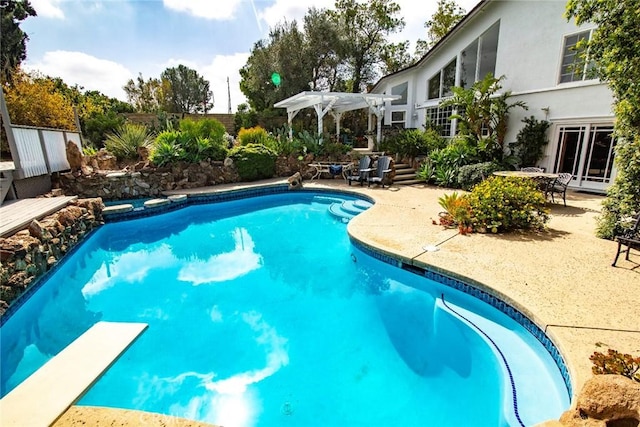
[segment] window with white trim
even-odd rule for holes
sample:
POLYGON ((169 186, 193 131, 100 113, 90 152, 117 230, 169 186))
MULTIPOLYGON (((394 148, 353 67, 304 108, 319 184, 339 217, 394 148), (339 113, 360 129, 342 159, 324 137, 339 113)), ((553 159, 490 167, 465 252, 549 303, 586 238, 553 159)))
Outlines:
POLYGON ((450 118, 453 113, 453 107, 443 107, 435 106, 426 109, 426 121, 428 126, 437 129, 442 137, 452 137, 452 121, 450 118))
POLYGON ((405 125, 406 111, 392 111, 391 114, 391 127, 394 128, 405 128, 405 125))
POLYGON ((391 101, 391 105, 406 105, 407 103, 408 87, 408 82, 405 82, 401 84, 393 87, 392 86, 391 93, 393 95, 399 95, 402 97, 399 99, 391 101))
POLYGON ((489 73, 495 74, 495 69, 499 36, 500 21, 497 21, 486 31, 463 50, 460 55, 461 59, 460 70, 460 86, 464 88, 469 88, 477 81, 481 80, 489 73))
POLYGON ((587 56, 588 54, 585 43, 589 41, 591 36, 591 30, 587 30, 579 33, 564 37, 562 61, 560 72, 559 83, 565 83, 585 80, 590 79, 590 72, 593 67, 593 62, 588 60, 587 56))
POLYGON ((455 57, 454 59, 436 74, 428 81, 427 99, 436 99, 452 95, 452 87, 455 86, 456 69, 457 61, 455 57))

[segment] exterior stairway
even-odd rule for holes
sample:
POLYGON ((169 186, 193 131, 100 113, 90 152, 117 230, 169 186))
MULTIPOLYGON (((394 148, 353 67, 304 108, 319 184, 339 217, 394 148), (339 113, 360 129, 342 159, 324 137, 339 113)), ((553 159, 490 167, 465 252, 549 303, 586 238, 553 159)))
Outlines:
POLYGON ((407 164, 401 163, 396 163, 394 167, 395 167, 395 175, 393 179, 393 185, 410 185, 414 184, 423 183, 423 181, 416 179, 416 171, 407 164))

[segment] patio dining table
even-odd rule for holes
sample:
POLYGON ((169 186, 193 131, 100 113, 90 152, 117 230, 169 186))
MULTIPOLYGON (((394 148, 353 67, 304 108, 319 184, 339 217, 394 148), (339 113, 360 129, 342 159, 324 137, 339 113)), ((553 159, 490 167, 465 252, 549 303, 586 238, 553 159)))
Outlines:
POLYGON ((554 184, 559 175, 555 173, 540 172, 518 171, 497 171, 492 174, 496 176, 510 177, 514 177, 527 178, 532 179, 537 182, 538 188, 546 194, 548 189, 554 184))
POLYGON ((347 174, 354 166, 353 162, 317 162, 308 164, 308 166, 314 168, 313 174, 311 180, 319 178, 322 173, 332 174, 330 175, 334 178, 337 175, 342 175, 343 179, 347 180, 346 179, 347 174))

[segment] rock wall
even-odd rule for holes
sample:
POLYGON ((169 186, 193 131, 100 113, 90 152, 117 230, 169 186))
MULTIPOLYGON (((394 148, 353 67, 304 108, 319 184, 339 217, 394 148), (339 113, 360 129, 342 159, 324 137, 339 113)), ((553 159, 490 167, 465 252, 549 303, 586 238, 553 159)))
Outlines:
POLYGON ((0 315, 4 314, 9 304, 25 291, 34 280, 41 276, 83 239, 86 234, 103 223, 102 218, 102 210, 104 206, 101 199, 94 198, 75 201, 61 210, 40 220, 33 220, 27 228, 18 232, 12 236, 0 239, 0 315))
MULTIPOLYGON (((116 200, 134 198, 144 198, 160 196, 164 191, 196 188, 239 182, 240 178, 231 160, 228 159, 224 162, 177 163, 171 166, 163 167, 156 167, 146 162, 141 162, 119 171, 97 169, 86 165, 79 170, 62 174, 54 184, 66 195, 76 195, 82 198, 100 197, 106 200, 116 200)), ((299 171, 304 179, 310 179, 313 169, 308 167, 308 163, 314 162, 312 155, 301 159, 295 158, 278 158, 276 162, 276 177, 288 177, 299 171)))

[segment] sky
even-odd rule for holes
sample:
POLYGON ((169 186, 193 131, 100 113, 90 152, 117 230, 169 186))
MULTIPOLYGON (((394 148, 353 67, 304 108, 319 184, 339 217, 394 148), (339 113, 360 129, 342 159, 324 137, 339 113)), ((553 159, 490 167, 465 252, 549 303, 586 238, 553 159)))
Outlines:
MULTIPOLYGON (((62 78, 68 85, 78 85, 87 90, 97 90, 111 97, 127 101, 123 87, 129 79, 135 79, 141 72, 144 79, 159 78, 164 69, 182 64, 195 70, 209 82, 214 96, 213 113, 228 113, 230 92, 232 113, 246 100, 239 87, 240 78, 239 71, 246 63, 255 42, 268 37, 269 29, 284 20, 301 22, 309 7, 332 8, 335 0, 29 0, 39 16, 26 18, 20 28, 28 34, 27 58, 22 67, 29 71, 36 70, 45 75, 62 78)), ((412 53, 418 38, 427 39, 424 24, 436 10, 437 0, 396 0, 406 24, 402 32, 389 37, 394 42, 410 40, 412 53)), ((469 12, 480 0, 457 0, 456 3, 469 12)))

